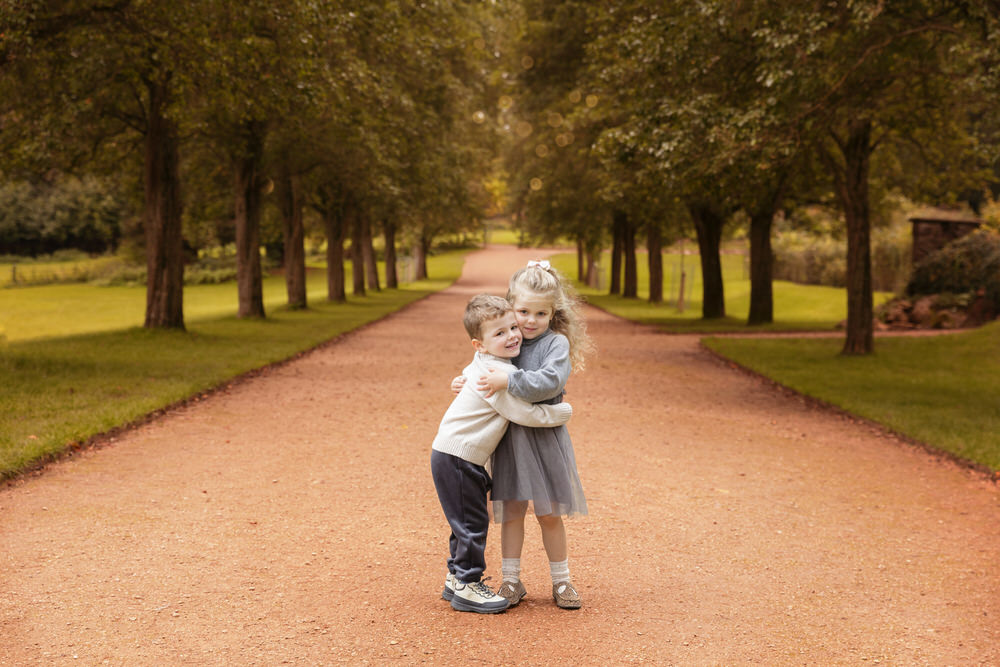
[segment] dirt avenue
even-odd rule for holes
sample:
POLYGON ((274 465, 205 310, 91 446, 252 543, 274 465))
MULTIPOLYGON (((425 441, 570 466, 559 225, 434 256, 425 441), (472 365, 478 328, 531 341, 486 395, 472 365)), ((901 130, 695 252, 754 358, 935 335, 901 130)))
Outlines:
MULTIPOLYGON (((469 255, 462 279, 449 289, 285 365, 268 370, 34 475, 0 488, 0 665, 68 664, 393 664, 1000 665, 1000 492, 994 483, 857 422, 786 395, 719 362, 699 348, 695 337, 664 335, 589 308, 586 315, 599 352, 567 388, 575 414, 569 425, 591 516, 568 520, 571 569, 585 605, 578 612, 556 609, 537 525, 529 520, 523 561, 528 597, 519 607, 496 616, 457 613, 440 599, 448 534, 429 474, 430 442, 451 396, 447 385, 472 354, 459 318, 467 298, 478 291, 503 292, 508 275, 539 252, 498 246, 469 255)), ((491 583, 499 584, 499 532, 488 544, 491 583)))

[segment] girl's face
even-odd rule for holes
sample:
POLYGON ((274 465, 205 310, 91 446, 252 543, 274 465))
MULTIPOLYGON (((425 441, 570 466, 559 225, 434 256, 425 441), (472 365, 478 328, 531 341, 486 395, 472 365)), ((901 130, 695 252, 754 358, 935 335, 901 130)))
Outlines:
POLYGON ((542 334, 548 329, 553 313, 553 304, 551 299, 535 293, 527 292, 515 297, 513 303, 516 319, 524 339, 531 340, 542 334))

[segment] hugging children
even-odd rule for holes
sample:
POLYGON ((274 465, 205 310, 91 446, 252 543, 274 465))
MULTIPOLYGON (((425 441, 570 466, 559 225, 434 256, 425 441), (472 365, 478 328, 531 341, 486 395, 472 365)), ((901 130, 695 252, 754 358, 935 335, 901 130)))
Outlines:
MULTIPOLYGON (((583 604, 570 578, 566 532, 562 517, 587 513, 586 503, 576 466, 572 443, 563 420, 558 423, 533 423, 511 416, 509 427, 501 431, 499 444, 492 443, 492 481, 483 469, 482 489, 491 488, 495 522, 501 523, 502 582, 496 597, 503 598, 507 605, 489 602, 489 608, 499 610, 520 603, 527 591, 520 579, 520 558, 524 540, 526 511, 530 503, 540 527, 550 569, 553 599, 560 608, 577 609, 583 604)), ((493 360, 479 355, 451 385, 459 392, 452 407, 464 396, 488 402, 504 396, 508 400, 533 404, 533 408, 557 408, 562 404, 562 395, 571 370, 582 370, 585 356, 592 348, 573 290, 557 271, 544 262, 531 262, 511 277, 506 301, 513 310, 513 323, 507 313, 500 320, 510 336, 520 339, 516 342, 494 343, 494 349, 506 351, 493 360), (470 379, 476 384, 476 391, 469 393, 470 379), (485 362, 485 368, 476 365, 477 360, 485 362)), ((456 532, 453 524, 448 582, 455 581, 456 532)), ((435 472, 435 480, 440 497, 442 489, 435 472)), ((447 582, 444 597, 450 597, 447 582)), ((481 537, 485 545, 485 527, 481 537)))

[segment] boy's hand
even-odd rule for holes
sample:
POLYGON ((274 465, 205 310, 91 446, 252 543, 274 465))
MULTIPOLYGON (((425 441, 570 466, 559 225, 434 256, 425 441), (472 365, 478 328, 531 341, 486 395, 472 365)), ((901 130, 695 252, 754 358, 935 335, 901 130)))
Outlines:
POLYGON ((454 394, 459 394, 466 381, 466 378, 461 375, 454 378, 451 383, 451 389, 454 394))
POLYGON ((496 392, 506 390, 508 385, 508 375, 507 371, 490 368, 487 375, 479 378, 477 385, 478 391, 485 391, 487 398, 493 396, 496 392))

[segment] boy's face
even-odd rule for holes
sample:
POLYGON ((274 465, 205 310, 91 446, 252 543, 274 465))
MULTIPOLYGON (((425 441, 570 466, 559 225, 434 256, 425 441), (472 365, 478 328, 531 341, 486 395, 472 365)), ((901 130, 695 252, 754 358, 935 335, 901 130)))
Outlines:
POLYGON ((529 292, 515 297, 513 304, 515 316, 524 338, 530 340, 535 338, 547 331, 553 312, 552 299, 529 292))
POLYGON ((519 355, 522 337, 513 311, 509 311, 503 316, 484 322, 481 327, 481 338, 473 339, 473 345, 478 351, 502 358, 513 358, 519 355))

